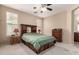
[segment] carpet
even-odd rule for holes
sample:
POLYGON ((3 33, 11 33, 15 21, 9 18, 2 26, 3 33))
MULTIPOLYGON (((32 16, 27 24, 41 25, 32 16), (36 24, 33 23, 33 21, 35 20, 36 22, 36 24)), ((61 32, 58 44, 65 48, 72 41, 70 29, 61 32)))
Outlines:
MULTIPOLYGON (((18 44, 10 45, 4 45, 0 47, 0 55, 36 55, 36 53, 35 53, 29 48, 22 43, 18 44)), ((39 54, 40 55, 69 55, 74 54, 69 51, 69 50, 59 46, 55 45, 55 46, 48 49, 39 54)))

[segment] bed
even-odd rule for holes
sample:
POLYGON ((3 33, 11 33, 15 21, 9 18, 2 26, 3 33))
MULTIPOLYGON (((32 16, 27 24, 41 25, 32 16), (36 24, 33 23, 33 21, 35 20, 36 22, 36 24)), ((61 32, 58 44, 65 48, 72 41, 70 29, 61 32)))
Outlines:
POLYGON ((37 26, 33 25, 29 25, 21 24, 21 38, 22 42, 30 48, 35 52, 38 54, 50 47, 54 46, 56 42, 56 39, 54 37, 50 36, 48 36, 41 34, 36 33, 37 31, 37 26), (28 28, 30 28, 30 32, 28 32, 28 28))

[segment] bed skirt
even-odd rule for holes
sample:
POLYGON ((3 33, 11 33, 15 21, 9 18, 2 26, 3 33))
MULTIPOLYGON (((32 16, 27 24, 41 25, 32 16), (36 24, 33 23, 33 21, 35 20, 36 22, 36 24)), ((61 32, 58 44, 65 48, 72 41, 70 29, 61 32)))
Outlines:
POLYGON ((55 45, 56 41, 55 39, 53 42, 51 42, 46 44, 40 47, 38 50, 34 48, 32 44, 28 42, 25 42, 23 39, 22 41, 23 43, 30 48, 37 54, 38 54, 47 49, 55 45))

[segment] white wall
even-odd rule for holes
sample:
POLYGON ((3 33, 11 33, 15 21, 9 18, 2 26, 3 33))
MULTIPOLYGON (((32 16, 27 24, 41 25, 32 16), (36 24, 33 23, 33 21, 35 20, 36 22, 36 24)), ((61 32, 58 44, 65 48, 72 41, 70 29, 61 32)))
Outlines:
MULTIPOLYGON (((18 23, 20 24, 24 24, 37 25, 42 26, 42 24, 37 24, 37 20, 39 19, 40 20, 42 19, 40 18, 27 13, 23 12, 10 8, 0 5, 1 7, 0 8, 2 13, 0 15, 2 15, 1 18, 1 28, 0 26, 1 30, 0 28, 1 33, 0 31, 1 36, 0 34, 1 38, 0 36, 0 41, 3 42, 9 41, 9 39, 7 39, 6 34, 6 13, 7 11, 10 12, 18 14, 18 23)), ((42 28, 42 27, 41 26, 41 28, 42 28)))
POLYGON ((40 29, 40 33, 43 34, 43 20, 41 19, 37 19, 36 22, 37 20, 36 24, 37 22, 37 31, 39 34, 38 30, 40 29))
POLYGON ((66 28, 67 26, 67 22, 66 24, 67 20, 67 13, 68 12, 64 11, 62 12, 61 12, 52 16, 48 17, 44 19, 44 34, 48 35, 52 35, 52 29, 58 28, 62 28, 63 30, 63 41, 67 40, 66 39, 66 37, 64 37, 68 34, 66 34, 67 30, 66 28))

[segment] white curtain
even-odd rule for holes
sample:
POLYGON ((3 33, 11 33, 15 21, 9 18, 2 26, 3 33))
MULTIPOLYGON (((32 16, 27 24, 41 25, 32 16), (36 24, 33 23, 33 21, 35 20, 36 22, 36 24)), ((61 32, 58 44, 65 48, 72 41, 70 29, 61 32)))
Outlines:
POLYGON ((18 15, 15 13, 9 12, 8 11, 6 15, 7 17, 7 23, 6 21, 7 25, 6 28, 7 26, 7 36, 13 35, 15 33, 13 32, 15 28, 18 28, 18 15))

